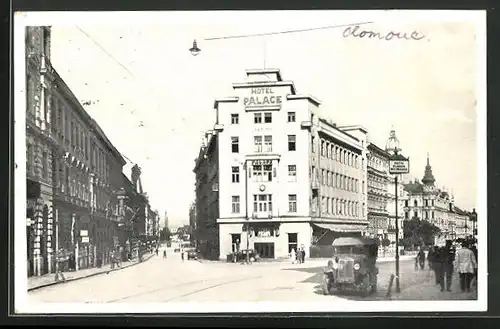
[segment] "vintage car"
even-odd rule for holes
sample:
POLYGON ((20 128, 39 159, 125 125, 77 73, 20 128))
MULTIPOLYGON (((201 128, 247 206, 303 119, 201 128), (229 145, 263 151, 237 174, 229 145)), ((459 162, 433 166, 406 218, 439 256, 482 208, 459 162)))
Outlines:
POLYGON ((378 253, 378 241, 374 239, 358 237, 341 237, 334 240, 332 244, 334 250, 333 259, 328 261, 328 264, 324 271, 322 286, 323 294, 328 295, 334 290, 340 293, 349 291, 360 292, 366 296, 377 291, 377 283, 378 269, 376 265, 376 261, 378 253))
MULTIPOLYGON (((245 249, 243 250, 239 250, 238 252, 230 253, 227 256, 227 262, 245 262, 246 260, 247 254, 247 250, 245 249)), ((252 262, 258 261, 260 258, 259 254, 254 250, 250 249, 248 249, 248 253, 249 261, 252 262)))
POLYGON ((187 254, 187 259, 190 260, 192 259, 197 260, 198 258, 198 253, 196 249, 194 248, 190 248, 185 250, 187 254))

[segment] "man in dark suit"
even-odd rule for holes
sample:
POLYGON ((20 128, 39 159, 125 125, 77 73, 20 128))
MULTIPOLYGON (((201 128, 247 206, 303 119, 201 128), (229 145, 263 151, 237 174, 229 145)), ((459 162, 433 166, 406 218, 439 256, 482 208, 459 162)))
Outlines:
POLYGON ((455 259, 455 250, 453 246, 451 240, 446 240, 446 245, 442 248, 440 248, 439 257, 439 262, 441 266, 439 278, 441 289, 443 292, 445 288, 445 283, 444 279, 446 278, 446 290, 451 292, 451 288, 453 273, 453 263, 455 259))

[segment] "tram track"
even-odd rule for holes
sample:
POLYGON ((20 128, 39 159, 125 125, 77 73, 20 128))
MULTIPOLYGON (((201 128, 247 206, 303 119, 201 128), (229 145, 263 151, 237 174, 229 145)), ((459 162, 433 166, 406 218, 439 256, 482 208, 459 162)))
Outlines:
POLYGON ((192 291, 178 295, 172 297, 161 301, 164 302, 168 302, 176 299, 181 298, 188 296, 207 290, 230 284, 261 278, 263 276, 250 276, 228 281, 227 282, 228 278, 221 277, 185 282, 175 284, 171 284, 167 286, 159 287, 146 291, 144 291, 137 293, 110 300, 105 303, 116 303, 128 300, 129 299, 145 296, 152 294, 156 294, 165 291, 174 290, 180 287, 203 284, 208 284, 212 281, 223 281, 218 283, 192 291))

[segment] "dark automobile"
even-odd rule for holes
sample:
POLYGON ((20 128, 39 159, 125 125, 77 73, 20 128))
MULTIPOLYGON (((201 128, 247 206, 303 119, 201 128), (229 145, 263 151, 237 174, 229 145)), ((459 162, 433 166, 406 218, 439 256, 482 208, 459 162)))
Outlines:
POLYGON ((376 266, 376 261, 378 253, 378 240, 366 238, 341 237, 334 240, 332 244, 334 251, 333 259, 328 261, 328 265, 324 272, 322 288, 324 294, 330 294, 333 288, 340 292, 353 291, 362 292, 365 296, 375 292, 377 288, 377 283, 378 269, 376 266))
MULTIPOLYGON (((237 252, 231 253, 227 255, 227 262, 245 262, 247 258, 247 250, 245 249, 237 252)), ((259 255, 255 250, 249 249, 248 250, 248 257, 250 262, 254 262, 259 260, 260 259, 259 255)))
POLYGON ((180 248, 174 248, 174 252, 176 253, 180 252, 180 248))
POLYGON ((188 249, 187 251, 186 249, 187 255, 187 259, 190 260, 192 259, 197 260, 198 258, 198 253, 196 249, 188 249))

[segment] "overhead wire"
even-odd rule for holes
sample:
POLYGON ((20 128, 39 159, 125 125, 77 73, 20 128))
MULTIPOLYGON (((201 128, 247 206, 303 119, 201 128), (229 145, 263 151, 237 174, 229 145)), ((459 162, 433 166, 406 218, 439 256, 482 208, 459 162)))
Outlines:
POLYGON ((207 38, 203 39, 206 41, 210 41, 228 39, 230 39, 256 37, 275 35, 282 34, 298 33, 315 31, 319 30, 336 28, 353 26, 374 23, 373 21, 366 21, 368 22, 363 22, 344 24, 327 26, 321 27, 301 29, 289 30, 280 31, 263 33, 250 34, 242 35, 227 36, 207 38))
MULTIPOLYGON (((206 41, 212 41, 228 39, 246 38, 268 36, 273 35, 297 33, 309 32, 337 28, 359 25, 361 25, 373 23, 373 21, 368 21, 366 22, 361 22, 345 24, 341 24, 311 28, 287 30, 253 34, 237 35, 232 35, 217 37, 207 38, 203 39, 206 41)), ((76 24, 76 28, 84 35, 114 62, 130 75, 133 79, 138 80, 137 76, 124 64, 119 60, 103 46, 94 38, 82 28, 76 24)), ((157 110, 159 110, 160 106, 156 93, 150 89, 146 88, 155 96, 157 105, 157 110)), ((146 127, 144 124, 144 120, 139 120, 139 127, 146 127)), ((128 110, 131 114, 135 116, 135 110, 128 110)), ((122 154, 123 157, 127 159, 132 163, 134 162, 122 154)), ((140 86, 145 86, 141 82, 140 86)))

